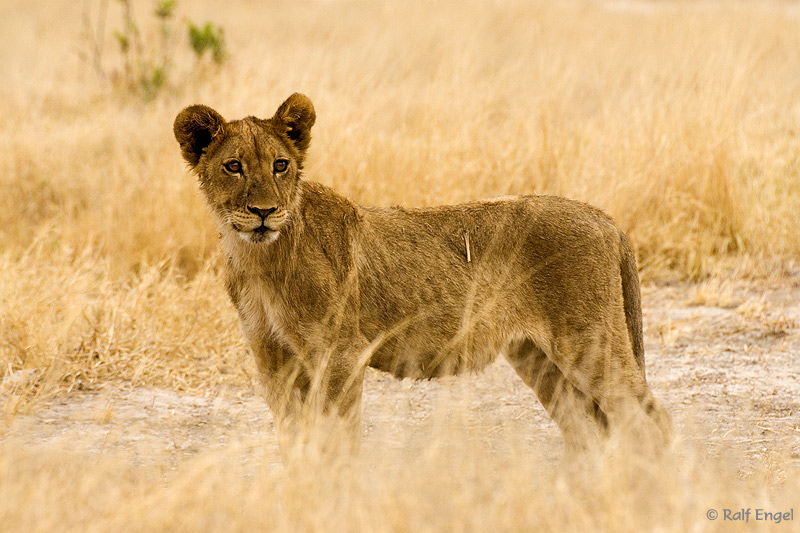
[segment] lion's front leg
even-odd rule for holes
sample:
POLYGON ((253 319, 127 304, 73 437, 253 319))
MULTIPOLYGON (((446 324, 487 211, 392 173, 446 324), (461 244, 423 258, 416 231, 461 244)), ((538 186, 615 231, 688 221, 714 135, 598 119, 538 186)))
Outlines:
POLYGON ((252 345, 261 383, 265 389, 265 397, 273 416, 276 432, 281 450, 286 451, 292 443, 299 440, 303 425, 304 413, 312 381, 307 364, 290 349, 270 338, 265 338, 252 345))
POLYGON ((323 431, 326 442, 336 440, 353 450, 359 446, 361 435, 361 402, 364 375, 366 366, 365 357, 366 342, 351 341, 339 343, 332 343, 330 348, 318 351, 313 358, 314 364, 313 377, 306 400, 306 406, 313 421, 314 429, 323 431))
POLYGON ((264 339, 254 349, 262 382, 266 390, 266 398, 275 421, 276 430, 281 450, 285 452, 296 445, 316 441, 328 447, 356 449, 360 440, 360 408, 363 378, 366 364, 362 362, 366 342, 333 343, 338 348, 318 349, 309 354, 299 354, 272 339, 264 339))

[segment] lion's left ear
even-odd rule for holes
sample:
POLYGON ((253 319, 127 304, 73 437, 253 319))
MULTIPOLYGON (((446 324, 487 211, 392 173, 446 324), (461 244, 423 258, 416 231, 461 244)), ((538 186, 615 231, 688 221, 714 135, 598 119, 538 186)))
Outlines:
POLYGON ((276 112, 272 120, 280 127, 285 127, 285 131, 287 135, 301 153, 306 151, 310 142, 310 129, 314 125, 316 117, 315 111, 311 100, 305 95, 298 93, 294 93, 282 103, 276 112))

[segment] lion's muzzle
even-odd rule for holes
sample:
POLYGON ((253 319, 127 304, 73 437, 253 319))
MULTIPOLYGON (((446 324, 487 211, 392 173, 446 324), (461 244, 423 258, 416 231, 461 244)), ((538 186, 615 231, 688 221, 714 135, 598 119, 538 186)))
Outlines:
POLYGON ((280 228, 287 219, 287 213, 283 209, 276 207, 253 206, 249 205, 243 209, 239 208, 229 212, 228 219, 231 225, 243 240, 254 243, 268 243, 273 241, 278 237, 280 228))

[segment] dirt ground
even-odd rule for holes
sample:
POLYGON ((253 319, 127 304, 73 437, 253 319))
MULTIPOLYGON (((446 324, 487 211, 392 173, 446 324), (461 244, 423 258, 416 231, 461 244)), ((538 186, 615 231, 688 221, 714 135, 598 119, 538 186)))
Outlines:
MULTIPOLYGON (((744 476, 755 467, 780 457, 783 465, 800 463, 800 270, 774 281, 650 284, 643 287, 647 374, 653 390, 673 416, 679 437, 698 444, 712 454, 718 449, 735 450, 744 476)), ((275 463, 280 461, 271 417, 264 401, 252 389, 229 390, 205 397, 182 394, 169 390, 108 386, 99 391, 69 393, 56 398, 33 414, 8 417, 0 427, 1 439, 28 447, 44 446, 91 454, 128 453, 135 464, 165 463, 166 469, 201 452, 237 442, 255 442, 274 450, 275 463)), ((562 446, 559 433, 532 393, 501 358, 482 374, 429 382, 398 381, 376 371, 369 371, 364 394, 364 438, 379 446, 399 447, 422 444, 435 426, 429 423, 454 403, 464 407, 455 423, 477 427, 499 436, 509 424, 527 428, 527 438, 558 458, 562 446)))

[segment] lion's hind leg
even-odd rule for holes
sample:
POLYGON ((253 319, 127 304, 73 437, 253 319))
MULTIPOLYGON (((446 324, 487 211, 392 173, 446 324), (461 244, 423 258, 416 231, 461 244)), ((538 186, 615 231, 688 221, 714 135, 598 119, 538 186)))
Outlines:
POLYGON ((591 400, 607 418, 608 433, 643 451, 660 451, 670 442, 670 417, 653 397, 646 381, 644 370, 632 353, 627 331, 621 326, 610 328, 594 325, 557 336, 552 343, 552 352, 547 354, 563 374, 565 380, 591 400))
POLYGON ((506 358, 525 383, 532 388, 552 419, 557 423, 563 435, 568 450, 573 452, 585 449, 605 436, 608 428, 608 419, 596 401, 588 397, 568 380, 561 371, 531 339, 523 339, 510 343, 505 352, 506 358))

